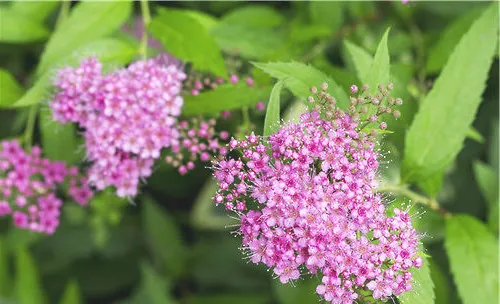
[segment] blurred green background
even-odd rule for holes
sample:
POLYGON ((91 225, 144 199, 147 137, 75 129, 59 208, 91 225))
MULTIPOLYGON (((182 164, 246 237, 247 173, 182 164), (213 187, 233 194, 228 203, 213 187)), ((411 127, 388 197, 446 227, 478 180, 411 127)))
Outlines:
MULTIPOLYGON (((141 194, 135 199, 120 201, 109 192, 99 193, 85 210, 70 201, 63 207, 62 222, 54 236, 44 236, 14 229, 7 220, 0 220, 0 303, 110 303, 263 304, 275 303, 286 304, 316 303, 319 299, 314 293, 318 278, 303 280, 294 286, 281 286, 263 266, 252 264, 240 251, 241 240, 231 232, 235 230, 234 222, 222 208, 215 208, 211 199, 214 189, 209 170, 199 163, 195 171, 183 176, 159 161, 153 175, 141 189, 141 194)), ((252 70, 250 61, 298 61, 308 63, 325 72, 346 89, 353 83, 359 83, 354 66, 346 52, 346 40, 373 54, 384 31, 391 27, 388 43, 391 59, 391 72, 399 81, 396 85, 404 100, 403 118, 391 128, 396 132, 383 138, 383 151, 388 151, 382 174, 389 181, 399 169, 399 159, 403 152, 404 135, 418 107, 418 102, 429 90, 455 46, 488 2, 410 2, 406 4, 395 2, 153 2, 149 6, 154 17, 158 7, 174 7, 190 10, 200 23, 204 22, 222 50, 229 71, 253 75, 259 83, 271 84, 271 79, 256 69, 252 70), (237 13, 250 7, 260 8, 258 15, 248 15, 246 19, 237 13)), ((442 207, 453 213, 467 213, 485 221, 497 237, 498 219, 487 209, 490 192, 498 193, 498 141, 499 81, 497 52, 474 124, 458 157, 441 181, 433 184, 435 195, 442 207)), ((0 65, 20 83, 19 96, 34 83, 36 66, 57 20, 61 6, 59 2, 2 2, 0 6, 1 20, 0 65)), ((424 243, 430 256, 431 275, 435 285, 436 303, 461 303, 451 276, 443 243, 444 219, 433 211, 418 207, 416 213, 422 213, 416 220, 419 231, 425 234, 424 243)), ((0 139, 19 137, 25 128, 28 109, 0 109, 0 139)), ((81 145, 73 131, 64 132, 45 130, 42 124, 36 124, 35 141, 52 150, 63 151, 69 142, 81 145)), ((237 132, 242 113, 235 111, 231 120, 223 122, 224 128, 237 132)), ((122 31, 114 31, 111 36, 137 47, 138 41, 122 31)), ((139 3, 134 3, 132 12, 125 22, 132 24, 141 13, 139 3)), ((250 116, 258 132, 262 131, 263 115, 256 112, 250 116)), ((282 101, 283 114, 294 100, 290 93, 282 101)), ((38 123, 47 114, 43 105, 38 123)), ((409 201, 406 197, 396 197, 397 201, 409 201)), ((70 158, 79 159, 72 151, 70 158)), ((132 52, 131 59, 139 57, 132 52)))

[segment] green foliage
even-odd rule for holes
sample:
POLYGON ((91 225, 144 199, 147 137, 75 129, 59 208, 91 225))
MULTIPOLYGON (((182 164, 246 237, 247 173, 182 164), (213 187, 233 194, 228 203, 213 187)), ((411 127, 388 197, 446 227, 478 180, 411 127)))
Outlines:
POLYGON ((219 76, 226 78, 227 74, 226 68, 219 48, 213 38, 209 34, 204 26, 196 19, 192 17, 187 13, 181 10, 168 9, 161 9, 156 17, 155 16, 149 26, 149 30, 154 37, 160 40, 167 51, 178 58, 192 63, 195 68, 199 70, 211 72, 219 76))
POLYGON ((267 108, 264 124, 264 130, 263 135, 266 136, 272 134, 278 130, 280 121, 280 95, 283 85, 283 80, 276 83, 271 92, 270 99, 267 108))
POLYGON ((347 108, 348 104, 348 98, 345 92, 337 84, 334 80, 312 66, 297 62, 273 62, 269 63, 253 63, 257 68, 261 69, 273 77, 283 81, 285 86, 296 96, 305 100, 310 94, 311 96, 310 89, 314 86, 318 87, 325 81, 328 85, 328 93, 335 97, 338 105, 342 108, 347 108))
POLYGON ((0 69, 0 91, 2 92, 0 96, 0 107, 6 107, 12 104, 23 95, 23 89, 9 72, 3 69, 0 69))
POLYGON ((420 108, 407 134, 403 167, 403 178, 408 181, 422 180, 437 172, 445 170, 454 159, 460 150, 481 99, 482 94, 497 42, 498 34, 498 29, 497 25, 498 13, 496 5, 491 5, 481 16, 464 36, 453 52, 431 91, 427 97, 421 102, 420 108))
POLYGON ((16 274, 14 290, 16 302, 19 304, 46 303, 45 298, 40 281, 39 271, 34 259, 27 249, 26 247, 21 247, 15 251, 16 262, 15 263, 16 274))
POLYGON ((137 293, 133 298, 132 303, 151 303, 166 304, 175 303, 173 299, 168 295, 168 288, 170 284, 162 277, 156 273, 156 272, 149 263, 145 262, 141 262, 141 276, 142 278, 141 285, 137 293))
POLYGON ((205 114, 216 115, 225 110, 230 110, 248 107, 254 105, 261 100, 267 99, 269 95, 270 89, 269 87, 258 88, 250 87, 243 83, 236 84, 236 85, 227 83, 219 86, 215 89, 194 96, 192 95, 188 95, 184 96, 184 102, 183 115, 194 115, 205 114))
POLYGON ((453 273, 454 280, 461 298, 464 304, 485 303, 497 303, 499 294, 498 265, 499 254, 498 247, 498 241, 484 225, 476 219, 468 215, 456 215, 447 219, 445 245, 450 261, 451 272, 453 273))
POLYGON ((345 50, 348 56, 345 56, 348 62, 352 65, 357 76, 363 83, 367 83, 367 76, 370 69, 372 65, 373 59, 371 55, 366 51, 362 48, 346 40, 344 42, 345 50))
POLYGON ((318 1, 314 1, 309 3, 309 12, 311 20, 315 23, 324 25, 328 26, 333 33, 337 31, 341 26, 343 22, 344 13, 343 10, 345 4, 341 2, 318 1))
POLYGON ((318 299, 318 295, 315 293, 316 287, 319 282, 316 278, 303 280, 298 282, 292 286, 288 284, 283 284, 276 280, 273 281, 273 288, 276 295, 278 299, 280 304, 287 304, 310 303, 316 303, 318 299))
POLYGON ((435 298, 434 289, 434 284, 431 278, 429 263, 428 259, 422 255, 423 263, 420 269, 412 269, 413 278, 412 285, 412 290, 403 294, 398 296, 398 299, 401 304, 423 304, 434 303, 435 298))
POLYGON ((488 204, 488 223, 492 231, 498 234, 499 222, 499 189, 499 180, 498 176, 492 168, 481 162, 477 161, 473 164, 475 177, 478 185, 482 193, 488 204))
POLYGON ((59 303, 62 304, 78 304, 82 303, 81 300, 81 295, 77 281, 73 280, 71 280, 67 285, 59 303))
POLYGON ((10 273, 9 260, 8 250, 7 245, 3 237, 0 237, 0 297, 9 297, 11 293, 12 283, 10 277, 11 277, 10 273))
POLYGON ((11 8, 2 6, 0 9, 0 15, 2 18, 1 22, 2 27, 0 33, 0 42, 7 43, 25 43, 39 41, 48 37, 50 33, 49 29, 37 20, 28 17, 11 8))
POLYGON ((172 275, 177 276, 181 274, 185 269, 187 259, 185 246, 183 242, 181 233, 172 216, 162 209, 151 199, 148 198, 143 201, 142 220, 143 227, 147 243, 154 258, 156 265, 162 265, 166 271, 172 275))
POLYGON ((389 29, 387 29, 382 37, 378 46, 371 65, 363 80, 369 87, 369 91, 373 93, 377 92, 379 84, 383 85, 387 85, 389 83, 390 67, 390 61, 388 47, 387 42, 389 31, 389 29))
POLYGON ((26 17, 28 17, 33 20, 33 19, 39 22, 43 21, 54 12, 54 11, 60 4, 56 1, 32 1, 20 0, 16 0, 11 3, 9 8, 17 13, 21 14, 26 17))

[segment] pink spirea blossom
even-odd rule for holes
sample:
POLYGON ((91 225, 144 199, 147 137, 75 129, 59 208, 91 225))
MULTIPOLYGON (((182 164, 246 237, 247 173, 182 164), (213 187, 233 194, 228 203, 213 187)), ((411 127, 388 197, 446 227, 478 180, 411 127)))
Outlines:
POLYGON ((322 119, 319 113, 315 111, 303 114, 299 123, 284 124, 279 131, 266 139, 252 134, 241 140, 232 139, 229 143, 230 150, 238 149, 243 156, 233 159, 226 159, 215 162, 214 167, 219 189, 213 200, 240 215, 241 224, 238 232, 243 236, 243 245, 254 263, 263 263, 271 268, 282 283, 293 281, 306 274, 320 274, 321 280, 315 292, 330 303, 353 303, 361 300, 360 290, 367 292, 376 299, 386 299, 410 289, 412 276, 409 270, 413 267, 420 267, 422 260, 417 254, 419 239, 408 214, 398 209, 393 217, 388 217, 380 195, 376 194, 378 162, 373 140, 358 130, 358 122, 342 111, 337 111, 331 120, 322 119))
POLYGON ((81 205, 86 205, 92 196, 92 191, 87 185, 86 180, 80 176, 76 167, 67 167, 64 162, 52 161, 41 157, 41 149, 36 146, 32 148, 30 153, 26 153, 16 140, 1 142, 0 161, 0 216, 12 215, 14 227, 50 234, 54 233, 59 224, 59 218, 62 200, 56 196, 56 190, 58 186, 65 182, 69 183, 68 193, 72 199, 81 205))
POLYGON ((102 71, 102 64, 95 58, 85 58, 77 68, 68 67, 59 71, 55 83, 58 91, 50 104, 54 119, 63 123, 74 122, 84 129, 85 144, 88 158, 92 164, 89 170, 89 182, 99 190, 112 186, 116 187, 116 194, 121 197, 137 195, 140 179, 148 177, 151 173, 154 160, 160 157, 160 149, 178 144, 179 132, 176 125, 176 119, 179 115, 184 101, 179 95, 183 81, 186 76, 177 63, 170 64, 163 55, 153 59, 134 62, 126 68, 104 75, 102 71))

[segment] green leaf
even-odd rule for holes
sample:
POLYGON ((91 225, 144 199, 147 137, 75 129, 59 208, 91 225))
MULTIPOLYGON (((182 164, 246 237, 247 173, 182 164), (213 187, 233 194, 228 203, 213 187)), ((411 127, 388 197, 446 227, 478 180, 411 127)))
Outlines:
POLYGON ((154 257, 157 264, 163 265, 167 272, 175 276, 179 275, 185 270, 186 254, 186 249, 182 237, 181 232, 171 215, 167 213, 162 209, 150 198, 146 198, 143 203, 142 221, 145 237, 148 245, 154 257))
POLYGON ((489 303, 498 303, 499 299, 498 260, 499 256, 498 245, 498 241, 486 227, 478 220, 468 215, 455 215, 446 219, 446 230, 445 247, 449 258, 451 271, 460 296, 464 304, 489 303))
POLYGON ((310 94, 311 96, 310 89, 314 86, 318 87, 325 81, 328 85, 328 93, 335 97, 339 106, 345 110, 348 106, 348 96, 337 83, 322 72, 312 66, 297 62, 273 62, 269 63, 253 63, 257 68, 261 69, 273 77, 283 81, 285 86, 296 96, 305 100, 310 94))
POLYGON ((146 262, 141 262, 141 278, 142 278, 139 291, 137 293, 133 298, 132 303, 146 303, 165 304, 174 303, 174 300, 168 295, 168 291, 169 283, 162 277, 158 274, 156 272, 150 264, 146 262))
POLYGON ((272 284, 275 293, 278 299, 280 304, 287 304, 310 303, 318 303, 318 297, 315 293, 316 287, 318 284, 317 280, 313 279, 307 279, 295 282, 294 283, 295 287, 289 284, 283 284, 278 281, 280 280, 274 280, 272 284))
POLYGON ((270 28, 278 26, 285 22, 285 18, 278 12, 269 6, 256 4, 252 4, 247 6, 235 9, 226 14, 220 21, 223 23, 246 26, 247 27, 251 27, 270 28))
POLYGON ((59 1, 33 1, 19 0, 15 0, 10 4, 10 9, 16 12, 28 17, 33 20, 39 21, 40 22, 45 20, 59 5, 59 1))
POLYGON ((372 65, 373 59, 371 55, 367 51, 360 47, 346 40, 344 42, 345 50, 348 56, 346 56, 347 61, 352 65, 355 71, 357 76, 363 83, 367 83, 367 76, 370 69, 372 65))
POLYGON ((79 287, 77 281, 73 280, 71 280, 67 285, 59 303, 62 304, 77 304, 82 303, 81 300, 81 295, 79 287))
POLYGON ((435 289, 435 299, 434 303, 451 303, 449 298, 450 290, 450 283, 448 279, 445 274, 437 264, 437 262, 433 259, 427 259, 427 262, 429 265, 432 281, 435 286, 434 291, 435 289))
POLYGON ((486 200, 490 205, 497 203, 499 195, 498 191, 499 185, 499 181, 493 169, 487 165, 479 161, 475 161, 473 165, 475 177, 478 185, 479 185, 480 189, 486 200))
POLYGON ((268 98, 271 89, 268 87, 259 88, 251 87, 243 83, 238 84, 224 84, 219 86, 215 89, 194 96, 192 95, 186 95, 184 98, 184 102, 183 115, 189 115, 210 114, 215 115, 224 110, 231 110, 250 106, 254 105, 260 101, 268 98))
POLYGON ((0 42, 7 43, 24 43, 43 40, 50 34, 50 31, 42 24, 36 20, 27 17, 11 9, 4 7, 0 7, 1 24, 0 37, 0 42))
POLYGON ((332 34, 333 34, 342 26, 344 14, 343 9, 345 4, 341 2, 329 1, 313 1, 309 3, 309 12, 312 23, 327 25, 330 29, 332 34))
POLYGON ((413 274, 412 287, 411 291, 405 293, 398 296, 398 298, 401 304, 425 304, 434 303, 435 298, 434 289, 434 284, 431 278, 429 264, 428 259, 422 255, 423 265, 418 269, 412 268, 411 273, 413 274))
POLYGON ((197 295, 192 296, 194 297, 190 297, 188 303, 193 304, 232 304, 236 303, 241 304, 264 304, 271 303, 271 300, 269 296, 261 293, 257 294, 253 293, 237 294, 225 294, 197 295))
POLYGON ((420 189, 421 189, 428 195, 432 198, 436 198, 439 193, 440 192, 443 185, 444 180, 445 172, 436 172, 436 173, 423 180, 418 182, 418 185, 420 189))
POLYGON ((467 132, 467 138, 469 138, 479 143, 484 143, 485 141, 484 137, 475 129, 472 126, 467 132))
POLYGON ((214 17, 213 16, 208 14, 201 11, 191 10, 186 10, 185 13, 189 16, 198 21, 206 30, 210 30, 216 26, 218 22, 218 20, 214 17))
POLYGON ((384 34, 378 46, 370 68, 367 73, 365 78, 363 79, 369 87, 372 93, 376 92, 379 84, 387 85, 389 81, 390 69, 390 60, 387 42, 388 37, 389 29, 387 29, 384 34))
POLYGON ((179 59, 193 63, 194 67, 199 70, 211 72, 222 77, 227 77, 227 71, 219 48, 216 42, 209 34, 204 26, 197 20, 184 11, 172 9, 160 9, 158 15, 154 17, 149 27, 151 34, 161 42, 167 51, 179 59))
POLYGON ((2 296, 7 298, 11 295, 12 289, 11 291, 12 285, 12 280, 10 271, 10 267, 8 251, 7 244, 4 237, 0 237, 0 300, 2 296))
POLYGON ((76 130, 75 125, 70 123, 66 124, 62 124, 52 119, 52 114, 49 108, 43 108, 39 113, 39 126, 41 134, 43 150, 45 156, 52 160, 59 160, 71 165, 76 163, 82 159, 82 155, 83 150, 79 148, 79 143, 76 136, 76 130))
POLYGON ((18 100, 22 95, 24 90, 18 83, 14 77, 7 71, 3 69, 0 69, 0 107, 6 107, 12 104, 18 100))
POLYGON ((78 4, 72 9, 68 18, 64 20, 53 34, 48 42, 42 55, 37 70, 37 75, 40 76, 50 69, 55 63, 78 48, 90 42, 99 38, 104 37, 119 29, 122 24, 130 15, 132 6, 130 1, 121 1, 101 2, 83 1, 78 4))
POLYGON ((408 181, 422 180, 437 172, 444 171, 451 163, 459 152, 479 106, 498 39, 498 11, 496 5, 491 5, 473 25, 457 46, 429 94, 422 102, 405 139, 405 150, 403 166, 403 180, 408 181))
POLYGON ((279 129, 280 119, 280 95, 283 85, 283 81, 278 81, 275 85, 272 90, 266 112, 265 118, 263 135, 266 136, 271 135, 279 129))
POLYGON ((434 73, 440 71, 450 56, 454 48, 459 42, 462 37, 468 30, 474 21, 479 16, 483 9, 484 8, 472 10, 466 14, 462 15, 453 22, 447 27, 444 30, 439 36, 439 38, 436 43, 432 46, 428 52, 427 51, 428 56, 426 64, 426 73, 434 73))
POLYGON ((16 264, 15 290, 16 300, 18 304, 22 304, 45 303, 45 300, 40 280, 38 268, 33 258, 26 247, 19 247, 16 253, 16 264))
MULTIPOLYGON (((103 63, 112 66, 119 66, 129 62, 137 52, 130 44, 120 40, 111 38, 104 38, 89 42, 68 55, 58 59, 52 63, 52 68, 56 69, 68 66, 77 66, 82 58, 89 56, 95 56, 103 63)), ((39 78, 34 85, 23 96, 23 97, 13 104, 12 107, 23 107, 39 103, 43 101, 48 101, 51 97, 52 78, 53 73, 48 71, 39 78)))

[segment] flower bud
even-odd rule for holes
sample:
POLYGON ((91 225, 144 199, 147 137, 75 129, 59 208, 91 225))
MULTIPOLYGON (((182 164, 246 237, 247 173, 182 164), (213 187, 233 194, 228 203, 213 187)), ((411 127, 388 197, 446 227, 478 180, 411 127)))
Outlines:
POLYGON ((356 85, 352 85, 350 88, 351 95, 352 94, 356 94, 358 91, 358 87, 356 85))
POLYGON ((318 91, 316 86, 312 86, 314 87, 311 87, 310 92, 314 94, 316 94, 318 91))
POLYGON ((400 98, 396 98, 395 104, 398 106, 401 106, 403 103, 402 99, 400 98))
POLYGON ((321 85, 321 89, 325 91, 328 89, 328 84, 325 82, 324 81, 321 85))
POLYGON ((396 118, 399 118, 401 115, 400 111, 396 110, 393 112, 393 116, 396 118))

